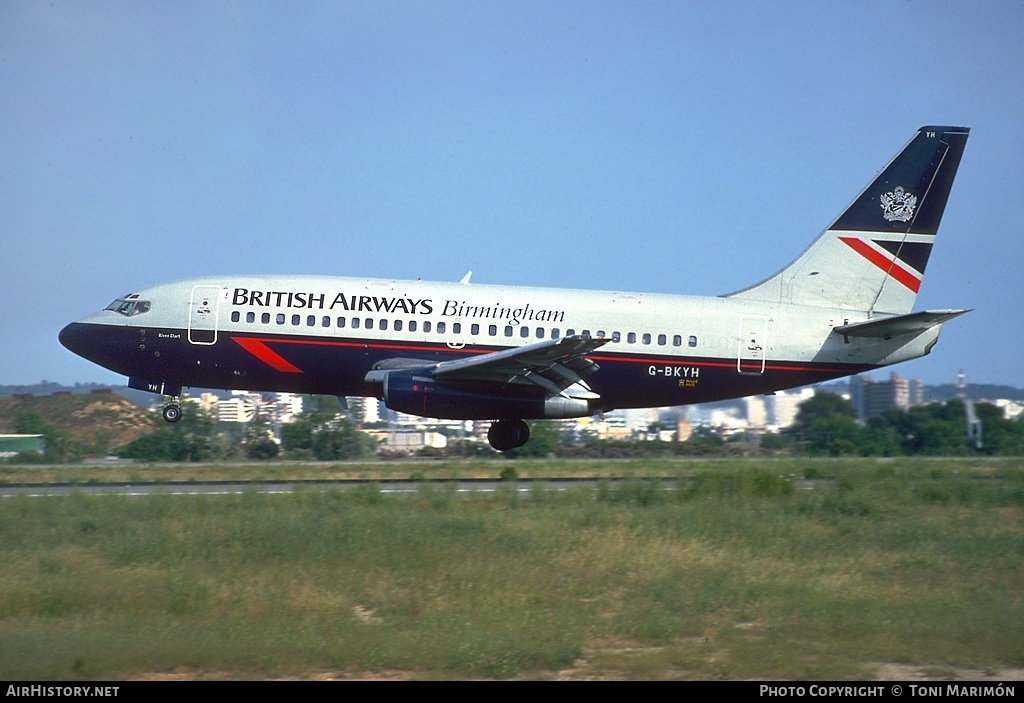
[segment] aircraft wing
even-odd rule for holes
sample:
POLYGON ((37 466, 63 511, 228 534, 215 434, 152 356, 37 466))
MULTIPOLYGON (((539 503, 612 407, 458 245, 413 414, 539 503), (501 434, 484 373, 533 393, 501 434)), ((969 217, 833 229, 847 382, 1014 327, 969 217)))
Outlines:
POLYGON ((608 338, 594 338, 577 335, 532 344, 496 352, 433 364, 423 360, 396 358, 378 362, 365 378, 367 382, 384 382, 389 372, 399 370, 421 371, 439 381, 465 382, 482 381, 503 384, 535 385, 553 395, 589 399, 598 397, 583 380, 600 367, 594 362, 585 358, 586 354, 609 342, 608 338))
POLYGON ((837 326, 833 328, 833 332, 848 337, 866 337, 888 339, 902 335, 919 333, 970 311, 971 310, 943 310, 913 313, 837 326))
POLYGON ((597 397, 582 380, 598 369, 598 365, 584 356, 612 340, 605 338, 597 338, 575 335, 536 343, 492 353, 438 363, 433 370, 434 379, 453 381, 485 381, 505 383, 532 384, 540 387, 552 394, 579 397, 597 397))

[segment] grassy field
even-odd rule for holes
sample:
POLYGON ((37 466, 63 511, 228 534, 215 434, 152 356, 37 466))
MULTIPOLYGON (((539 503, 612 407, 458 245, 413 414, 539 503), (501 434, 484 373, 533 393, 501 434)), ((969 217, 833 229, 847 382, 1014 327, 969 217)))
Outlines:
POLYGON ((189 482, 210 481, 251 481, 289 480, 296 481, 349 480, 379 481, 421 479, 499 478, 503 471, 512 470, 520 478, 585 478, 650 477, 687 479, 705 471, 726 472, 756 466, 784 477, 828 477, 854 470, 875 467, 878 471, 914 477, 964 474, 975 476, 1013 475, 1024 471, 1024 457, 921 458, 826 458, 822 457, 738 458, 551 459, 425 459, 336 462, 299 462, 277 461, 192 463, 139 463, 128 461, 47 465, 0 465, 0 484, 189 482))
MULTIPOLYGON (((425 482, 416 496, 385 496, 374 486, 287 495, 179 496, 6 498, 0 508, 0 679, 138 678, 142 677, 251 678, 262 677, 860 679, 879 677, 892 665, 931 679, 1012 671, 1024 668, 1024 461, 733 461, 575 464, 513 463, 520 475, 633 475, 631 480, 560 492, 537 486, 524 496, 509 488, 487 496, 463 496, 425 482), (643 476, 678 476, 678 489, 669 492, 643 476)), ((445 475, 494 475, 510 462, 457 464, 297 468, 293 471, 351 472, 372 478, 445 475)), ((130 468, 144 480, 181 480, 170 467, 130 468)), ((82 481, 97 480, 91 470, 76 468, 82 481)))

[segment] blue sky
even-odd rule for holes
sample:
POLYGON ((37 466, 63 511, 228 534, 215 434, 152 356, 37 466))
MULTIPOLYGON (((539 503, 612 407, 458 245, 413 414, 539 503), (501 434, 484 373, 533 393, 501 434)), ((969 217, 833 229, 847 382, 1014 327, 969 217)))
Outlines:
POLYGON ((970 381, 1024 385, 1022 287, 1024 200, 1024 5, 1020 2, 595 2, 450 0, 393 2, 42 2, 7 0, 0 4, 0 171, 3 246, 0 250, 0 384, 124 380, 68 353, 56 342, 60 327, 135 289, 163 281, 216 274, 281 273, 457 280, 472 269, 474 282, 713 295, 733 291, 773 273, 801 251, 924 124, 967 125, 972 131, 916 309, 971 307, 976 311, 946 325, 933 355, 892 369, 930 383, 952 382, 961 367, 970 381))

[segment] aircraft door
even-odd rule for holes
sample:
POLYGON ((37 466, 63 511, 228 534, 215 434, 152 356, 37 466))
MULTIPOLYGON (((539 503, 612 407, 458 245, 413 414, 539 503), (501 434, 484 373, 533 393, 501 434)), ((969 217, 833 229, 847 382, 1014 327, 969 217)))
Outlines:
POLYGON ((766 341, 766 331, 767 319, 762 317, 742 317, 738 348, 737 371, 742 374, 761 374, 765 371, 766 353, 767 348, 766 341))
POLYGON ((216 343, 217 339, 218 319, 221 287, 212 285, 202 285, 193 287, 189 307, 189 316, 188 339, 190 343, 198 345, 212 345, 216 343))

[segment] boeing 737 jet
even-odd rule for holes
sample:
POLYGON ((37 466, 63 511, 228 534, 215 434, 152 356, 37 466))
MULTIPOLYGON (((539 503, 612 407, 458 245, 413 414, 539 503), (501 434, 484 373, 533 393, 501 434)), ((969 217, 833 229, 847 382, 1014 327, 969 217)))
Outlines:
POLYGON ((968 310, 912 311, 969 132, 966 127, 923 126, 839 217, 796 259, 773 276, 742 290, 715 297, 517 287, 452 283, 299 276, 224 276, 157 285, 120 297, 103 310, 64 327, 59 339, 70 351, 128 378, 128 386, 171 397, 162 414, 169 423, 179 420, 182 387, 192 387, 376 397, 396 411, 424 417, 491 421, 488 437, 494 449, 506 450, 523 445, 530 435, 525 419, 583 417, 620 408, 676 406, 772 392, 855 374, 927 355, 937 342, 941 324, 968 310))

